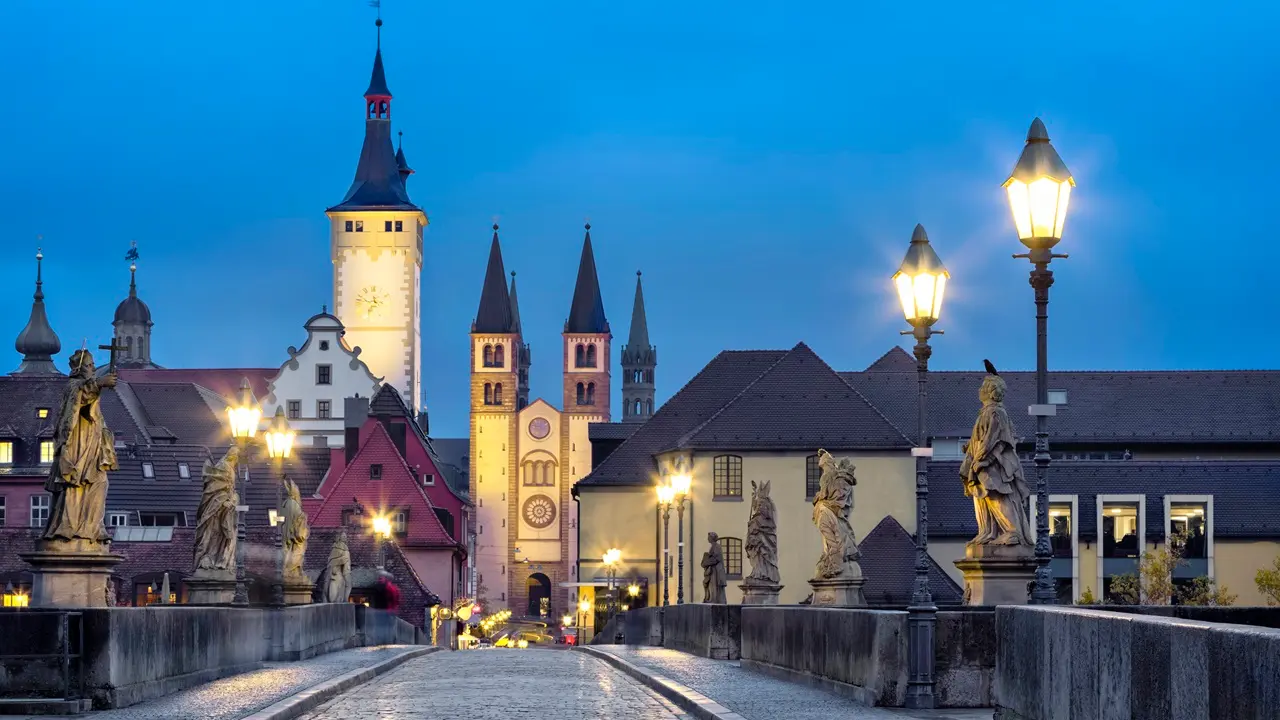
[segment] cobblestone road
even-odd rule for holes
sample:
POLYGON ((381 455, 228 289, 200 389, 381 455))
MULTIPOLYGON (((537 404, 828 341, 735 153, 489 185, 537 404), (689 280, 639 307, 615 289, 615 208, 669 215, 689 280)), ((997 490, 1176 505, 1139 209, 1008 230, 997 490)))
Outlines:
POLYGON ((665 720, 688 717, 665 699, 598 659, 565 649, 536 649, 524 650, 484 649, 471 651, 437 653, 410 661, 369 683, 357 687, 302 717, 306 720, 428 719, 509 720, 528 718, 567 720, 665 720))
POLYGON ((664 648, 605 646, 593 646, 687 686, 750 720, 905 720, 909 718, 931 718, 935 720, 990 720, 993 711, 954 710, 926 711, 893 710, 860 706, 842 697, 814 688, 773 678, 743 669, 735 662, 707 659, 664 648))

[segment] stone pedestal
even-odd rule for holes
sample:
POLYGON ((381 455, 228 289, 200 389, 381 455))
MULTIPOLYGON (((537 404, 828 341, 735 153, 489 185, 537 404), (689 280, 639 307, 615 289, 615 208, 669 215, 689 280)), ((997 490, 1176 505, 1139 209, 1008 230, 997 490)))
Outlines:
POLYGON ((982 545, 966 544, 966 558, 955 561, 956 567, 962 572, 965 583, 965 604, 989 606, 1000 605, 1022 605, 1028 603, 1029 585, 1034 580, 1036 565, 1033 546, 1023 545, 982 545))
POLYGON ((233 601, 235 593, 236 581, 233 573, 226 575, 216 575, 194 576, 184 580, 188 590, 188 603, 195 605, 230 605, 233 601))
POLYGON ((300 605, 312 603, 313 597, 314 584, 305 578, 286 578, 284 585, 284 600, 286 605, 300 605))
POLYGON ((813 595, 812 606, 841 607, 863 607, 867 605, 862 588, 866 579, 860 576, 853 578, 846 578, 826 580, 822 579, 812 579, 808 581, 814 591, 813 595))
POLYGON ((111 553, 107 544, 86 542, 38 541, 35 552, 22 554, 20 558, 32 567, 33 581, 30 602, 31 607, 109 607, 109 580, 113 567, 124 560, 123 556, 111 553))
POLYGON ((744 583, 739 585, 743 593, 742 605, 777 605, 780 591, 783 586, 758 583, 744 583))

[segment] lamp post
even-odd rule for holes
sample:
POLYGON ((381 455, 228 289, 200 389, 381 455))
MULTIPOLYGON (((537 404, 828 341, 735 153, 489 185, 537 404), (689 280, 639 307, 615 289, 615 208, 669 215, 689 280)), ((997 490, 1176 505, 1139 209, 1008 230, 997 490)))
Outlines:
POLYGON ((602 558, 606 571, 608 595, 608 604, 605 609, 611 617, 617 610, 618 600, 615 596, 615 588, 617 571, 617 567, 621 558, 621 551, 616 548, 611 548, 604 553, 602 558))
POLYGON ((678 563, 677 604, 683 604, 684 590, 684 547, 683 518, 685 503, 690 492, 692 479, 690 475, 684 474, 679 474, 671 477, 670 481, 677 505, 678 525, 678 563))
POLYGON ((1057 600, 1050 564, 1052 558, 1048 524, 1048 471, 1050 463, 1047 418, 1056 415, 1056 407, 1048 403, 1047 356, 1047 307, 1054 274, 1049 269, 1051 259, 1069 257, 1052 251, 1061 238, 1074 179, 1049 140, 1044 123, 1037 117, 1029 129, 1025 146, 1009 178, 1004 182, 1019 239, 1029 251, 1012 257, 1028 259, 1032 264, 1030 283, 1034 291, 1037 336, 1036 401, 1028 410, 1036 418, 1035 451, 1037 507, 1035 556, 1037 564, 1031 604, 1052 604, 1057 600))
POLYGON ((284 553, 283 541, 284 537, 284 519, 283 512, 285 481, 284 463, 290 456, 295 437, 295 433, 290 427, 282 407, 278 407, 271 423, 264 434, 268 453, 280 476, 277 505, 277 510, 269 514, 272 525, 279 527, 276 534, 278 567, 278 577, 273 589, 273 604, 280 607, 285 605, 284 584, 285 580, 284 553))
POLYGON ((579 645, 585 644, 585 642, 586 622, 587 616, 591 609, 592 605, 590 600, 582 599, 578 606, 580 619, 578 624, 579 630, 579 645))
POLYGON ((671 568, 669 545, 669 522, 671 505, 674 499, 675 492, 673 487, 669 484, 657 485, 658 502, 662 512, 663 526, 663 559, 662 578, 663 595, 662 604, 665 608, 669 604, 669 580, 671 568))
POLYGON ((385 514, 378 514, 372 520, 372 526, 377 546, 377 566, 379 571, 385 571, 385 541, 390 538, 392 531, 390 520, 385 514))
MULTIPOLYGON (((238 463, 244 466, 244 456, 250 442, 256 434, 261 418, 261 411, 256 402, 248 379, 243 377, 236 403, 226 409, 232 438, 241 449, 238 463)), ((244 514, 248 507, 242 504, 237 506, 236 585, 232 604, 236 606, 247 606, 249 602, 245 574, 245 555, 246 533, 244 514)), ((238 494, 243 498, 244 487, 247 480, 247 466, 241 469, 238 494)))
POLYGON ((917 514, 915 580, 908 621, 909 680, 905 705, 910 708, 935 708, 935 670, 934 643, 937 610, 930 591, 928 573, 929 568, 927 531, 928 515, 927 501, 928 489, 927 463, 932 454, 926 427, 928 361, 931 355, 930 336, 944 332, 932 328, 938 320, 949 274, 930 244, 924 228, 918 224, 914 230, 909 248, 899 269, 893 277, 905 317, 912 329, 901 333, 913 336, 916 341, 913 351, 917 364, 918 395, 917 445, 913 450, 916 467, 916 510, 917 514))

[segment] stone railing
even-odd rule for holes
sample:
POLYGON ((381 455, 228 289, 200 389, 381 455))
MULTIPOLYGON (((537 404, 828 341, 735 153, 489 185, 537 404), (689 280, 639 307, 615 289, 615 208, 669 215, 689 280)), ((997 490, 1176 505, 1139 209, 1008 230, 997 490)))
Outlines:
POLYGON ((1003 720, 1049 720, 1053 718, 1133 718, 1137 720, 1181 720, 1212 718, 1280 718, 1280 694, 1276 691, 1280 654, 1280 629, 1214 623, 1144 614, 1061 607, 1001 607, 996 611, 997 655, 995 690, 996 719, 1003 720))
MULTIPOLYGON (((267 661, 304 659, 328 652, 361 645, 413 643, 417 634, 414 627, 389 613, 348 604, 314 604, 275 609, 183 606, 154 606, 139 608, 99 608, 74 610, 83 626, 84 657, 72 660, 69 679, 73 693, 83 683, 85 694, 97 709, 123 707, 234 674, 256 669, 267 661)), ((4 656, 56 652, 61 615, 56 611, 5 611, 0 613, 0 665, 9 666, 4 656)), ((65 696, 64 673, 44 662, 40 673, 0 672, 0 697, 60 698, 65 696)))

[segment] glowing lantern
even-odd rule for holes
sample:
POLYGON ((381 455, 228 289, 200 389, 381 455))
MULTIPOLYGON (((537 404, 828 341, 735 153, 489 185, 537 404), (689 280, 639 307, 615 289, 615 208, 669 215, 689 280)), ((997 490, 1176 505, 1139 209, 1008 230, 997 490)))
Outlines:
POLYGON ((1020 241, 1030 249, 1050 249, 1061 239, 1071 192, 1076 182, 1050 142, 1045 126, 1040 119, 1036 117, 1029 130, 1025 147, 1010 176, 1004 184, 1020 241))

